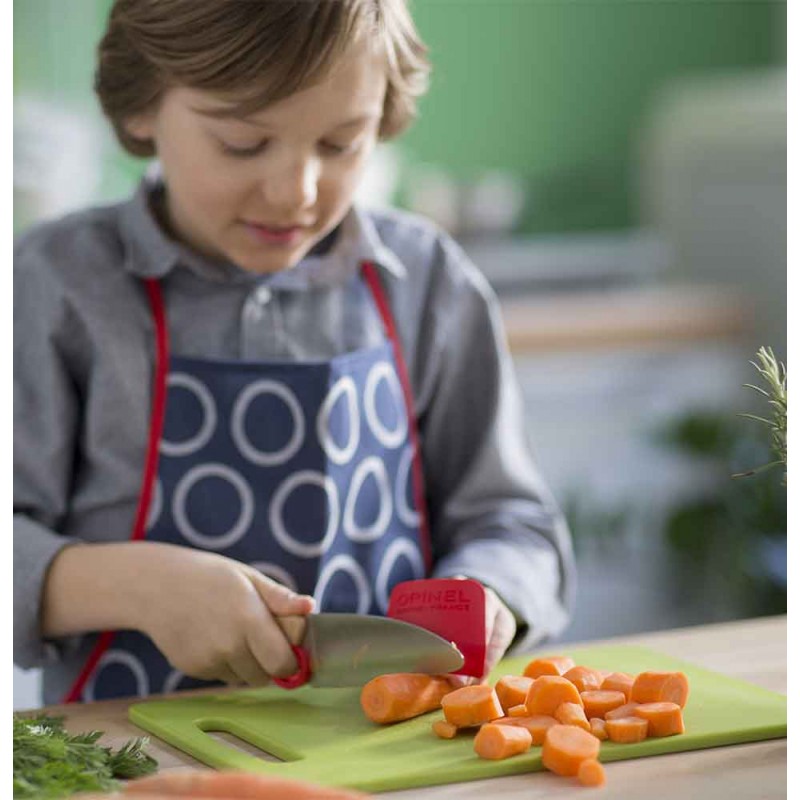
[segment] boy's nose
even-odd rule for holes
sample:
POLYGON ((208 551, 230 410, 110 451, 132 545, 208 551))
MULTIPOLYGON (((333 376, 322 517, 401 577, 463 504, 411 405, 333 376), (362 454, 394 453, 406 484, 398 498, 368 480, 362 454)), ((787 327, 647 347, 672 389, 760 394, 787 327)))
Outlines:
POLYGON ((312 158, 302 158, 285 164, 283 169, 270 171, 264 178, 262 182, 264 196, 272 208, 279 209, 289 216, 300 210, 313 206, 317 198, 317 188, 319 177, 319 165, 317 160, 312 158))

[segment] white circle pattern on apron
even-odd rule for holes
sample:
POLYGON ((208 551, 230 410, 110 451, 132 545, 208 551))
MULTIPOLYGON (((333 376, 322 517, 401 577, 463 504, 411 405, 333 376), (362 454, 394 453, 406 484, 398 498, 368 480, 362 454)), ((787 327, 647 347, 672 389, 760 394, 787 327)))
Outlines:
POLYGON ((133 675, 136 683, 136 696, 141 697, 147 696, 150 692, 150 688, 148 676, 144 666, 137 656, 126 650, 110 648, 101 656, 93 673, 85 685, 83 695, 85 702, 92 702, 95 698, 95 687, 104 669, 112 665, 120 665, 128 668, 133 675))
POLYGON ((396 373, 392 365, 385 361, 380 361, 371 367, 366 381, 364 401, 366 419, 373 434, 383 446, 389 449, 394 449, 407 440, 408 426, 406 415, 403 411, 404 401, 401 387, 396 373), (396 428, 392 431, 384 425, 377 412, 377 391, 381 380, 385 380, 395 401, 398 419, 396 428))
POLYGON ((392 541, 384 554, 376 579, 376 598, 383 613, 388 610, 389 600, 389 589, 388 582, 392 569, 401 557, 405 557, 410 563, 412 567, 414 578, 424 578, 425 570, 421 555, 417 546, 412 540, 402 537, 392 541))
POLYGON ((252 523, 254 511, 254 501, 252 491, 249 485, 239 473, 224 464, 213 463, 197 465, 187 472, 175 487, 172 506, 173 518, 176 526, 185 539, 198 548, 214 550, 221 550, 231 546, 244 536, 252 523), (189 493, 196 483, 207 477, 216 477, 228 481, 236 490, 240 499, 240 510, 238 518, 230 530, 223 534, 215 535, 204 534, 196 530, 189 520, 186 508, 189 493))
POLYGON ((197 378, 185 373, 177 372, 169 375, 167 379, 167 388, 182 387, 192 392, 197 398, 203 410, 203 421, 199 430, 195 435, 184 441, 172 442, 162 436, 159 446, 160 451, 169 456, 187 456, 203 448, 212 437, 217 423, 217 410, 212 394, 204 384, 197 378))
POLYGON ((160 480, 156 479, 153 485, 153 489, 150 506, 146 523, 146 530, 149 530, 157 523, 163 507, 163 488, 160 480))
POLYGON ((351 481, 346 500, 342 527, 346 536, 354 542, 373 542, 380 538, 385 532, 392 516, 392 501, 391 492, 384 462, 376 456, 369 456, 362 461, 356 469, 351 481), (377 517, 371 525, 364 527, 359 527, 355 520, 355 513, 358 497, 366 480, 369 475, 374 475, 379 491, 380 505, 377 517))
POLYGON ((321 406, 317 418, 317 434, 320 445, 330 460, 339 465, 349 463, 358 448, 360 433, 358 399, 355 383, 351 377, 345 376, 337 381, 331 389, 321 406), (334 441, 330 433, 329 426, 330 413, 341 394, 346 394, 350 429, 348 440, 345 446, 340 448, 334 441))
POLYGON ((403 523, 412 528, 418 526, 420 521, 420 514, 408 504, 407 499, 408 486, 412 479, 413 458, 414 452, 413 446, 409 444, 403 450, 397 470, 395 482, 395 508, 398 516, 403 523))
POLYGON ((273 536, 286 551, 302 558, 319 557, 327 552, 337 532, 339 524, 339 501, 336 484, 331 477, 312 470, 301 470, 290 475, 278 488, 274 493, 270 507, 269 518, 273 536), (328 498, 328 519, 325 534, 318 542, 309 543, 300 541, 289 534, 283 519, 283 507, 290 494, 298 487, 303 485, 318 486, 324 490, 328 498))
POLYGON ((368 613, 371 603, 371 594, 369 584, 365 572, 359 563, 351 556, 347 554, 339 554, 327 562, 320 573, 314 595, 317 608, 322 608, 325 600, 325 592, 328 585, 337 572, 343 572, 351 577, 355 585, 358 597, 357 606, 353 611, 360 614, 368 613))
POLYGON ((249 384, 244 388, 234 404, 231 421, 231 432, 233 439, 242 455, 255 464, 262 466, 273 466, 282 464, 290 460, 302 446, 305 436, 305 421, 300 403, 294 393, 283 383, 268 379, 262 379, 249 384), (288 408, 293 422, 292 434, 285 446, 273 452, 266 452, 254 447, 247 437, 244 428, 246 413, 253 399, 262 394, 271 394, 283 400, 288 408))

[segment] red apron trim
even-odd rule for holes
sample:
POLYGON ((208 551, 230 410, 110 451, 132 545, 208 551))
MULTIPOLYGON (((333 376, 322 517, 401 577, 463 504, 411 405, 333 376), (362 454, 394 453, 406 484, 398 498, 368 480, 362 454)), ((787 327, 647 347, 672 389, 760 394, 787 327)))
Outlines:
POLYGON ((372 293, 382 319, 387 336, 392 344, 398 373, 404 396, 408 419, 409 437, 413 452, 412 463, 412 475, 414 500, 420 519, 421 540, 427 575, 432 567, 432 556, 430 532, 424 486, 424 477, 418 431, 411 385, 402 348, 391 310, 373 263, 364 261, 362 268, 365 279, 372 293))
MULTIPOLYGON (((144 540, 146 533, 146 524, 158 468, 158 449, 163 427, 166 404, 167 389, 166 385, 168 366, 168 332, 165 317, 163 299, 159 282, 153 279, 144 280, 155 324, 156 352, 153 399, 151 413, 151 420, 140 495, 131 537, 131 541, 144 540)), ((76 681, 64 697, 62 703, 69 703, 78 701, 90 677, 102 656, 109 648, 115 635, 115 631, 104 631, 100 635, 76 681)))

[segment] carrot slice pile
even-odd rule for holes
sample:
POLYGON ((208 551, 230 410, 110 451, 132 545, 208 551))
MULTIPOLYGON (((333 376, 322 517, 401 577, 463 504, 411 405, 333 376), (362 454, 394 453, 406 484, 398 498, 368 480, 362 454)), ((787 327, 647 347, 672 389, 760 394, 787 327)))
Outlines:
POLYGON ((458 732, 458 727, 444 720, 436 720, 432 725, 432 730, 439 738, 448 739, 454 738, 458 732))
POLYGON ((565 776, 576 776, 581 763, 587 759, 596 759, 600 748, 600 741, 590 733, 580 728, 570 725, 562 725, 558 724, 549 728, 546 734, 542 749, 542 763, 548 769, 557 774, 565 776))
POLYGON ((528 712, 527 708, 524 703, 519 705, 513 706, 508 709, 508 716, 517 717, 521 717, 528 716, 528 712))
POLYGON ((639 704, 637 703, 627 703, 612 710, 605 713, 604 718, 607 722, 608 720, 634 716, 635 711, 639 704))
POLYGON ((531 748, 532 738, 528 730, 523 727, 502 725, 494 723, 483 724, 474 740, 474 750, 482 758, 486 759, 499 760, 527 752, 531 748))
POLYGON ((576 665, 571 658, 562 656, 551 656, 532 660, 526 667, 523 673, 525 677, 537 678, 544 675, 559 676, 576 665))
POLYGON ((410 719, 438 708, 446 694, 453 692, 453 687, 445 678, 413 673, 394 673, 376 677, 365 684, 361 691, 360 702, 362 709, 367 717, 374 722, 384 724, 410 719))
POLYGON ((592 718, 589 720, 590 724, 590 732, 597 738, 602 741, 608 739, 608 734, 606 728, 606 721, 600 718, 592 718))
POLYGON ((554 717, 542 715, 533 715, 535 716, 515 717, 505 717, 495 720, 493 724, 498 724, 523 727, 527 729, 531 735, 533 745, 539 746, 543 743, 547 729, 552 726, 559 723, 554 717))
POLYGON ((554 712, 554 716, 557 721, 563 724, 570 725, 574 725, 590 732, 590 725, 582 705, 567 702, 560 705, 554 712))
POLYGON ((663 702, 674 702, 682 708, 686 705, 689 692, 688 680, 685 674, 681 672, 647 671, 637 675, 632 686, 631 695, 631 700, 640 703, 663 702))
POLYGON ((606 720, 606 729, 610 740, 619 743, 635 743, 643 741, 647 737, 648 729, 648 721, 640 717, 632 716, 634 717, 624 717, 606 720))
POLYGON ((583 786, 598 787, 605 785, 606 781, 606 776, 605 771, 601 763, 595 759, 587 759, 581 763, 578 769, 578 779, 583 786))
POLYGON ((544 715, 553 716, 556 709, 563 703, 575 703, 582 706, 580 694, 575 685, 564 677, 558 676, 542 676, 535 679, 528 692, 525 703, 530 715, 544 715))
POLYGON ((606 691, 621 691, 625 696, 626 702, 630 702, 631 691, 634 680, 634 676, 623 672, 614 672, 606 676, 601 684, 600 689, 606 691))
POLYGON ((573 683, 577 688, 579 692, 598 690, 603 682, 603 676, 597 671, 584 666, 575 666, 563 674, 563 677, 573 683))
POLYGON ((494 687, 504 712, 508 714, 511 707, 519 705, 524 705, 528 691, 533 682, 533 678, 521 676, 507 675, 498 680, 494 687))
POLYGON ((634 711, 634 715, 648 721, 648 737, 662 737, 685 733, 683 717, 681 708, 678 704, 670 702, 641 703, 634 711))
POLYGON ((606 713, 625 704, 626 700, 624 693, 617 691, 594 690, 582 692, 581 697, 587 717, 596 717, 603 718, 606 713))
POLYGON ((503 711, 494 688, 486 684, 478 684, 464 687, 451 691, 442 698, 441 703, 445 718, 449 722, 459 727, 468 727, 480 725, 503 716, 503 711))

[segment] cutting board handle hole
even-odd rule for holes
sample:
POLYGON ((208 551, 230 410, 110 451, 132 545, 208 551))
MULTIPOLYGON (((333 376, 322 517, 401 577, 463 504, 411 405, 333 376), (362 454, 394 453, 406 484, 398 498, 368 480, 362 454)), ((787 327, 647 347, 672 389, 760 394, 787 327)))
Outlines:
POLYGON ((279 758, 271 753, 253 745, 233 734, 226 731, 222 731, 206 730, 205 733, 217 742, 225 745, 244 754, 255 757, 267 762, 281 763, 285 763, 284 759, 279 758))

